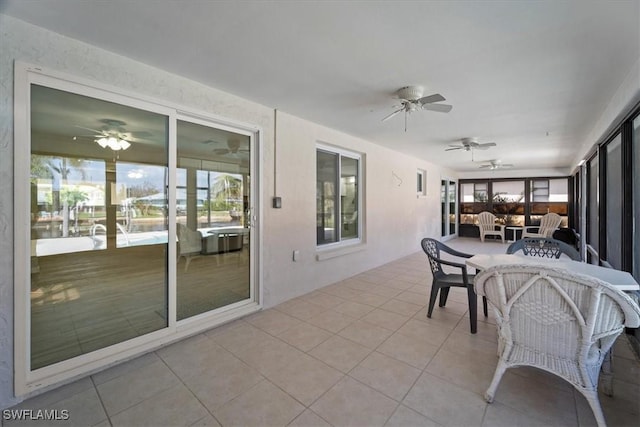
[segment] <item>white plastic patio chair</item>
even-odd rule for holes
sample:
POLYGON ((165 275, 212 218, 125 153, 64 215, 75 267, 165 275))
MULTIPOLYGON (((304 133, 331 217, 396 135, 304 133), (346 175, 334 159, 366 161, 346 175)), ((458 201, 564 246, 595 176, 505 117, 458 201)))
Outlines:
POLYGON ((552 238, 555 230, 560 226, 562 219, 558 214, 552 213, 548 213, 542 217, 539 226, 524 226, 521 238, 529 237, 546 238, 552 238), (531 231, 535 229, 538 231, 531 231))
POLYGON ((497 388, 506 369, 519 366, 531 366, 553 373, 572 384, 587 399, 599 427, 606 425, 598 397, 598 381, 603 360, 616 339, 625 327, 640 327, 640 309, 628 295, 601 280, 573 273, 567 270, 527 265, 494 266, 478 274, 474 282, 475 290, 478 296, 485 296, 495 311, 498 328, 498 364, 492 381, 485 395, 487 402, 492 403, 497 388))
POLYGON ((482 242, 484 242, 484 237, 487 235, 492 235, 499 236, 504 244, 504 232, 505 226, 500 224, 496 224, 497 217, 489 212, 485 211, 478 214, 478 225, 480 232, 480 237, 482 242), (500 229, 496 229, 497 226, 500 229))
POLYGON ((192 230, 185 225, 178 223, 177 225, 178 247, 179 250, 178 255, 178 262, 182 256, 185 258, 185 273, 192 259, 201 255, 202 247, 202 236, 200 232, 196 230, 192 230))

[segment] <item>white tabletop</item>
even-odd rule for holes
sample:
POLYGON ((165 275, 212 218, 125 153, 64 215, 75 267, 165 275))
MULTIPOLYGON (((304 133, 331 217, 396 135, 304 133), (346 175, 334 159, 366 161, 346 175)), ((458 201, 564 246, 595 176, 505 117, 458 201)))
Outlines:
POLYGON ((615 286, 620 290, 627 291, 640 290, 640 286, 628 272, 602 267, 582 262, 574 261, 565 258, 555 259, 528 256, 517 254, 478 254, 466 260, 466 265, 480 270, 484 270, 496 265, 520 264, 541 265, 549 267, 555 267, 567 269, 575 273, 587 275, 604 281, 615 286))

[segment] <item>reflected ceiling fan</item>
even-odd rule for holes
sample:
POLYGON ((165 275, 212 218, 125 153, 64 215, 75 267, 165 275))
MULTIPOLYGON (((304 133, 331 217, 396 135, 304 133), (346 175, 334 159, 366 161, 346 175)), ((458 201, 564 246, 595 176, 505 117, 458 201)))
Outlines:
POLYGON ((463 138, 460 144, 457 145, 451 144, 448 146, 452 148, 448 148, 444 151, 461 150, 467 151, 480 150, 486 150, 492 147, 497 145, 493 142, 485 143, 481 143, 483 144, 477 142, 477 138, 463 138))
POLYGON ((231 139, 227 141, 227 148, 216 148, 212 151, 218 155, 226 155, 231 154, 233 155, 245 153, 249 153, 250 150, 247 148, 241 148, 241 141, 237 139, 231 139))
POLYGON ((510 168, 514 166, 513 164, 506 164, 502 163, 502 161, 498 159, 494 159, 496 160, 491 160, 487 162, 487 163, 480 166, 481 169, 498 170, 496 169, 510 168))
POLYGON ((439 112, 448 113, 453 107, 447 104, 436 104, 436 102, 444 101, 446 99, 440 94, 435 94, 427 96, 423 96, 424 90, 423 86, 407 86, 396 91, 397 98, 401 100, 401 104, 398 106, 399 108, 382 119, 382 122, 390 119, 403 111, 405 114, 405 133, 407 129, 407 116, 413 112, 420 110, 427 110, 439 112))
POLYGON ((135 142, 135 140, 141 140, 150 137, 150 133, 145 131, 137 132, 132 132, 128 131, 123 127, 127 124, 121 120, 105 118, 98 121, 105 124, 99 129, 94 129, 76 125, 75 127, 93 132, 93 135, 87 135, 91 138, 95 138, 94 141, 103 148, 109 148, 115 151, 126 150, 131 146, 131 142, 135 142))

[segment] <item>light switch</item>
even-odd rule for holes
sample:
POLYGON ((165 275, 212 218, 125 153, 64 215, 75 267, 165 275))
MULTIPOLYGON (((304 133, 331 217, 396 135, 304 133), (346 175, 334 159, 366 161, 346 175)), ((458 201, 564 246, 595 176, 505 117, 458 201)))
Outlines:
POLYGON ((293 253, 293 261, 298 261, 299 257, 299 250, 294 250, 293 253))

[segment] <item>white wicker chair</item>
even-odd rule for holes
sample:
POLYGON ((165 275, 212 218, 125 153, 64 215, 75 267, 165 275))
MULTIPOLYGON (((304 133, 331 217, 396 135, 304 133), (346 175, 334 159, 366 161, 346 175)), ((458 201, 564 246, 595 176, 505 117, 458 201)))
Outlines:
POLYGON ((501 237, 502 243, 504 243, 504 233, 505 225, 495 224, 496 216, 489 212, 485 211, 478 214, 478 226, 479 228, 481 241, 484 242, 484 237, 487 235, 493 235, 501 237), (497 226, 500 229, 496 229, 497 226))
POLYGON ((177 259, 179 263, 180 257, 184 257, 186 261, 185 266, 185 272, 186 272, 192 259, 200 256, 202 249, 202 236, 199 231, 190 229, 185 225, 178 223, 177 225, 178 247, 178 255, 177 259))
POLYGON ((555 230, 560 226, 562 219, 558 214, 552 213, 548 213, 542 217, 539 226, 524 226, 521 238, 529 237, 546 238, 552 238, 555 230), (530 231, 535 228, 538 231, 530 231))
POLYGON ((487 402, 491 403, 503 374, 507 368, 519 366, 530 366, 539 368, 559 376, 570 383, 586 397, 599 427, 606 425, 598 397, 598 383, 600 370, 605 356, 624 327, 640 327, 640 308, 623 292, 604 282, 594 278, 574 274, 567 270, 527 265, 494 266, 477 275, 474 284, 477 295, 486 297, 490 305, 494 308, 498 325, 498 351, 499 361, 492 381, 485 395, 487 402))

